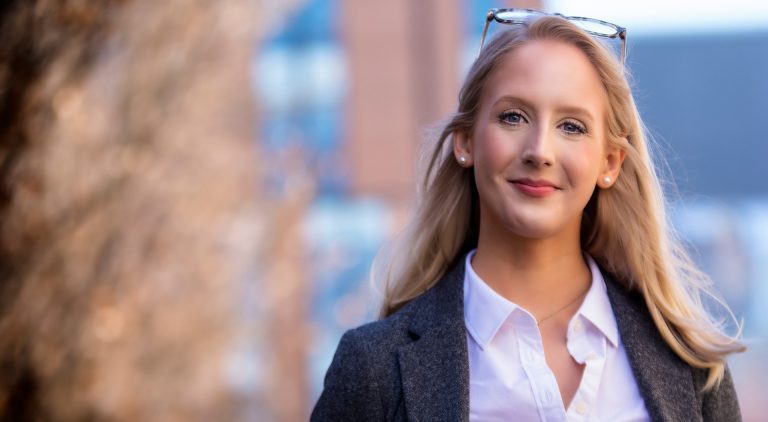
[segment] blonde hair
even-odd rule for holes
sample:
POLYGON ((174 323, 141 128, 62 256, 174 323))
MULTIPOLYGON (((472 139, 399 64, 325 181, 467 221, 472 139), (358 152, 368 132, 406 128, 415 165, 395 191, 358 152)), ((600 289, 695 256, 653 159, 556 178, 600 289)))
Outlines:
MULTIPOLYGON (((457 164, 452 152, 452 134, 472 132, 485 83, 498 64, 513 50, 530 40, 544 39, 564 42, 575 46, 584 52, 598 73, 608 98, 607 127, 607 144, 621 148, 626 153, 620 176, 609 190, 596 189, 582 214, 581 247, 628 289, 641 292, 659 332, 675 353, 693 367, 709 369, 705 390, 717 385, 723 377, 726 355, 746 349, 738 340, 741 329, 734 338, 725 333, 721 325, 704 309, 702 295, 714 297, 709 289, 711 283, 707 276, 697 269, 668 224, 661 186, 651 159, 644 129, 622 66, 606 46, 564 19, 553 17, 544 17, 524 25, 517 25, 498 34, 482 51, 470 69, 460 93, 458 110, 443 128, 428 159, 415 216, 396 242, 377 256, 372 273, 373 281, 384 285, 384 300, 380 313, 382 318, 391 314, 437 283, 444 273, 477 244, 479 229, 479 199, 472 171, 457 164)), ((719 301, 731 315, 726 305, 719 301)))

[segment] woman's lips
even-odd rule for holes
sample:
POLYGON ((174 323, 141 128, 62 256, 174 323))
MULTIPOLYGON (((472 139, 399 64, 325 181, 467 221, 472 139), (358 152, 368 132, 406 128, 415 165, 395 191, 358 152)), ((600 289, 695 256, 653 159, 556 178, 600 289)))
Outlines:
POLYGON ((557 187, 548 181, 542 180, 518 179, 510 181, 515 188, 526 195, 538 198, 544 197, 550 195, 556 191, 557 187))

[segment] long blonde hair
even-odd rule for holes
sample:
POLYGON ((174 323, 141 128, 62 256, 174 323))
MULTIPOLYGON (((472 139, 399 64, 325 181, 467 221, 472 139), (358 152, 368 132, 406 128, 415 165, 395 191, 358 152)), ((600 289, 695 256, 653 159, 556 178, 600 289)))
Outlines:
POLYGON ((374 281, 384 285, 384 300, 380 313, 381 318, 388 316, 431 287, 468 251, 477 246, 479 227, 479 199, 472 170, 458 165, 452 153, 453 133, 472 133, 483 89, 492 72, 509 53, 527 41, 541 39, 555 40, 573 45, 583 51, 597 71, 608 97, 607 143, 626 151, 621 173, 611 189, 596 189, 582 214, 581 247, 627 288, 641 292, 656 326, 664 339, 680 358, 695 367, 709 369, 706 390, 717 385, 723 377, 726 355, 745 350, 738 338, 729 336, 702 305, 702 295, 714 297, 709 290, 711 283, 707 276, 697 269, 668 224, 661 185, 650 156, 644 128, 622 66, 606 46, 564 19, 553 17, 544 17, 524 25, 517 25, 498 34, 482 51, 470 69, 460 93, 458 110, 443 128, 427 162, 418 205, 413 219, 394 243, 380 253, 375 262, 372 274, 374 281))

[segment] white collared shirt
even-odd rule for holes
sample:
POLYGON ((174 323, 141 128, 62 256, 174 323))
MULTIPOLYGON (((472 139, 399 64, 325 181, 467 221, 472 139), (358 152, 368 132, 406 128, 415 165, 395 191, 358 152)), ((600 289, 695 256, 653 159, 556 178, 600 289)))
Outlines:
POLYGON ((465 323, 467 328, 470 374, 470 421, 646 421, 650 420, 635 380, 624 348, 620 340, 617 325, 607 293, 604 279, 594 260, 584 252, 592 275, 592 282, 581 306, 568 324, 567 347, 575 361, 585 366, 580 384, 568 408, 564 408, 555 376, 546 363, 541 335, 535 319, 530 312, 504 298, 493 290, 476 274, 471 265, 472 251, 467 255, 464 283, 465 323))

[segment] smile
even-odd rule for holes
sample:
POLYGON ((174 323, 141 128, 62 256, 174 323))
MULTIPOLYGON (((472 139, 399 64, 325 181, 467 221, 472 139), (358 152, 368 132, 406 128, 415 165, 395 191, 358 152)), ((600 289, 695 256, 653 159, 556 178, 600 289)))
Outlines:
POLYGON ((557 189, 556 187, 547 185, 539 186, 530 185, 523 182, 510 182, 514 187, 524 194, 529 196, 536 197, 544 197, 554 193, 557 189))

